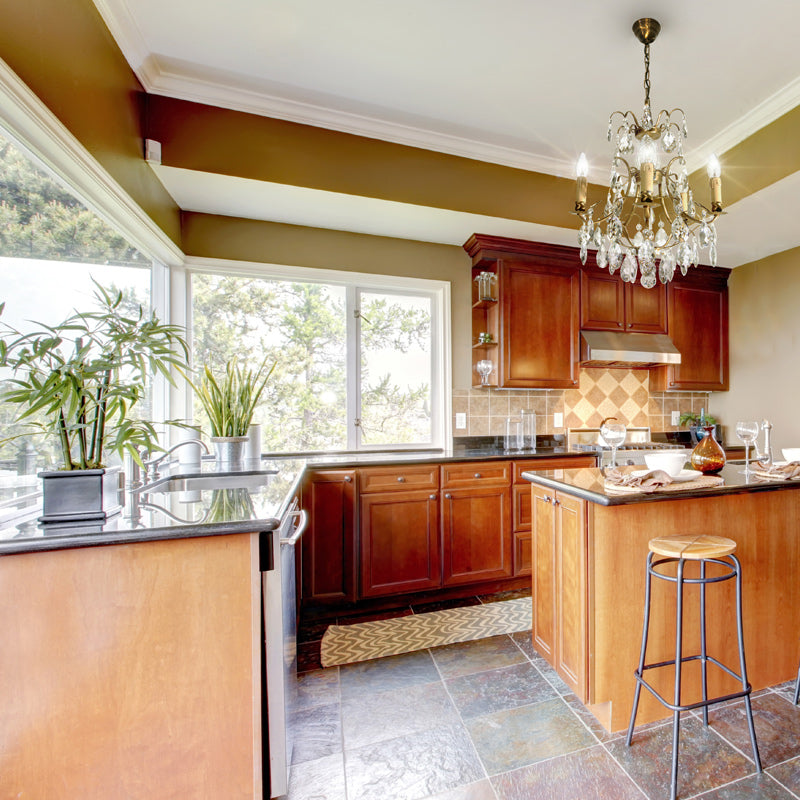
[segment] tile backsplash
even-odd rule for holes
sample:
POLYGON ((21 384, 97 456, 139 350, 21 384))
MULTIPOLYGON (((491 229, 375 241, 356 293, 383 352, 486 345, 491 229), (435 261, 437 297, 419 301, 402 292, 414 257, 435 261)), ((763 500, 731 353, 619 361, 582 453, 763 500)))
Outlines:
POLYGON ((502 435, 505 431, 505 419, 509 416, 519 416, 521 409, 533 409, 537 415, 537 435, 564 433, 566 428, 598 427, 604 417, 616 416, 625 426, 650 427, 653 432, 678 430, 679 426, 671 424, 671 411, 699 413, 703 407, 709 413, 710 394, 706 392, 649 392, 649 370, 636 370, 588 368, 580 370, 579 388, 564 390, 453 389, 454 436, 475 436, 502 435), (455 416, 458 412, 466 414, 467 428, 455 429, 455 416), (555 413, 563 414, 564 427, 556 428, 552 422, 555 413))

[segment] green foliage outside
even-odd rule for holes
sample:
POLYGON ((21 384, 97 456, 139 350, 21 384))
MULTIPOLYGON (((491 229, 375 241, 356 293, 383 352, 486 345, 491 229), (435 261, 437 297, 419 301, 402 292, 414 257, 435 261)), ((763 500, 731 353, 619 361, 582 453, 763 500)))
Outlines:
MULTIPOLYGON (((346 416, 346 326, 344 294, 323 285, 246 277, 197 274, 192 278, 194 361, 219 372, 230 360, 277 363, 265 390, 254 419, 263 424, 263 445, 265 452, 300 452, 344 449, 347 445, 346 416)), ((365 442, 373 444, 419 441, 428 435, 431 415, 426 403, 430 386, 425 382, 410 389, 397 386, 386 373, 368 365, 366 358, 362 358, 362 435, 365 442)), ((362 306, 362 349, 365 354, 387 348, 403 353, 415 346, 427 348, 430 336, 430 315, 377 297, 362 306)), ((196 401, 196 419, 203 419, 201 408, 196 401)))

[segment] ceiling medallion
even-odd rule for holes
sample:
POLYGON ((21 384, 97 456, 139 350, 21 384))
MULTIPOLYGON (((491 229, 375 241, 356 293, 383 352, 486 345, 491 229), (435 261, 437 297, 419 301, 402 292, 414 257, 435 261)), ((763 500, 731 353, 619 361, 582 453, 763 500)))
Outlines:
POLYGON ((672 280, 677 266, 685 276, 689 266, 697 266, 701 249, 708 248, 708 260, 715 267, 717 263, 717 237, 714 220, 722 213, 720 163, 713 154, 708 162, 711 196, 710 209, 695 201, 689 185, 681 140, 687 136, 685 115, 681 109, 661 110, 654 120, 650 105, 650 45, 661 31, 657 20, 645 18, 634 23, 633 32, 644 47, 644 106, 640 122, 632 111, 614 111, 609 118, 608 141, 616 136, 616 150, 612 159, 609 188, 602 218, 592 219, 596 204, 586 208, 588 163, 583 152, 578 160, 575 211, 582 221, 578 236, 581 260, 585 265, 589 246, 596 248, 597 265, 614 273, 618 268, 624 281, 635 283, 638 276, 643 287, 652 288, 656 285, 656 273, 663 284, 672 280))

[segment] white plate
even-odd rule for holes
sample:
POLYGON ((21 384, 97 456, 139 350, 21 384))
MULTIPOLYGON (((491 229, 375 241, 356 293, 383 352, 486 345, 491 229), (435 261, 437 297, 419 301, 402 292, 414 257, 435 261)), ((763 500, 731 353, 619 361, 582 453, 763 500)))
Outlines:
MULTIPOLYGON (((671 478, 675 482, 685 482, 702 477, 702 473, 698 471, 690 469, 683 469, 678 475, 671 478)), ((635 477, 641 477, 653 471, 648 469, 643 469, 641 470, 635 470, 629 473, 635 477)))

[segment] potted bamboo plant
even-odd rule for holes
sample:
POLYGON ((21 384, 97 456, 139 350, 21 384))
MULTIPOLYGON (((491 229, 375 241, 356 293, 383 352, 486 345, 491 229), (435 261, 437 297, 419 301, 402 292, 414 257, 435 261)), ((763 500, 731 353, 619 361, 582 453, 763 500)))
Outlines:
POLYGON ((235 360, 227 364, 224 375, 218 379, 208 365, 204 367, 199 385, 193 387, 209 419, 211 440, 215 447, 218 470, 234 471, 243 469, 245 446, 248 440, 248 430, 252 422, 254 412, 276 364, 267 370, 265 361, 256 369, 242 368, 235 360))
POLYGON ((161 373, 172 382, 171 368, 184 372, 189 355, 182 328, 161 324, 155 314, 148 315, 140 305, 133 313, 124 305, 122 292, 105 289, 95 281, 96 311, 76 312, 54 327, 37 322, 34 329, 24 334, 5 323, 0 324, 0 366, 8 372, 0 399, 20 407, 16 419, 22 429, 11 438, 31 434, 48 436, 55 441, 62 461, 59 470, 43 472, 44 514, 40 521, 104 520, 120 510, 118 491, 120 467, 108 464, 113 453, 121 458, 127 450, 140 463, 139 448, 149 451, 158 450, 158 435, 152 422, 131 417, 132 409, 145 395, 150 374, 161 373))

